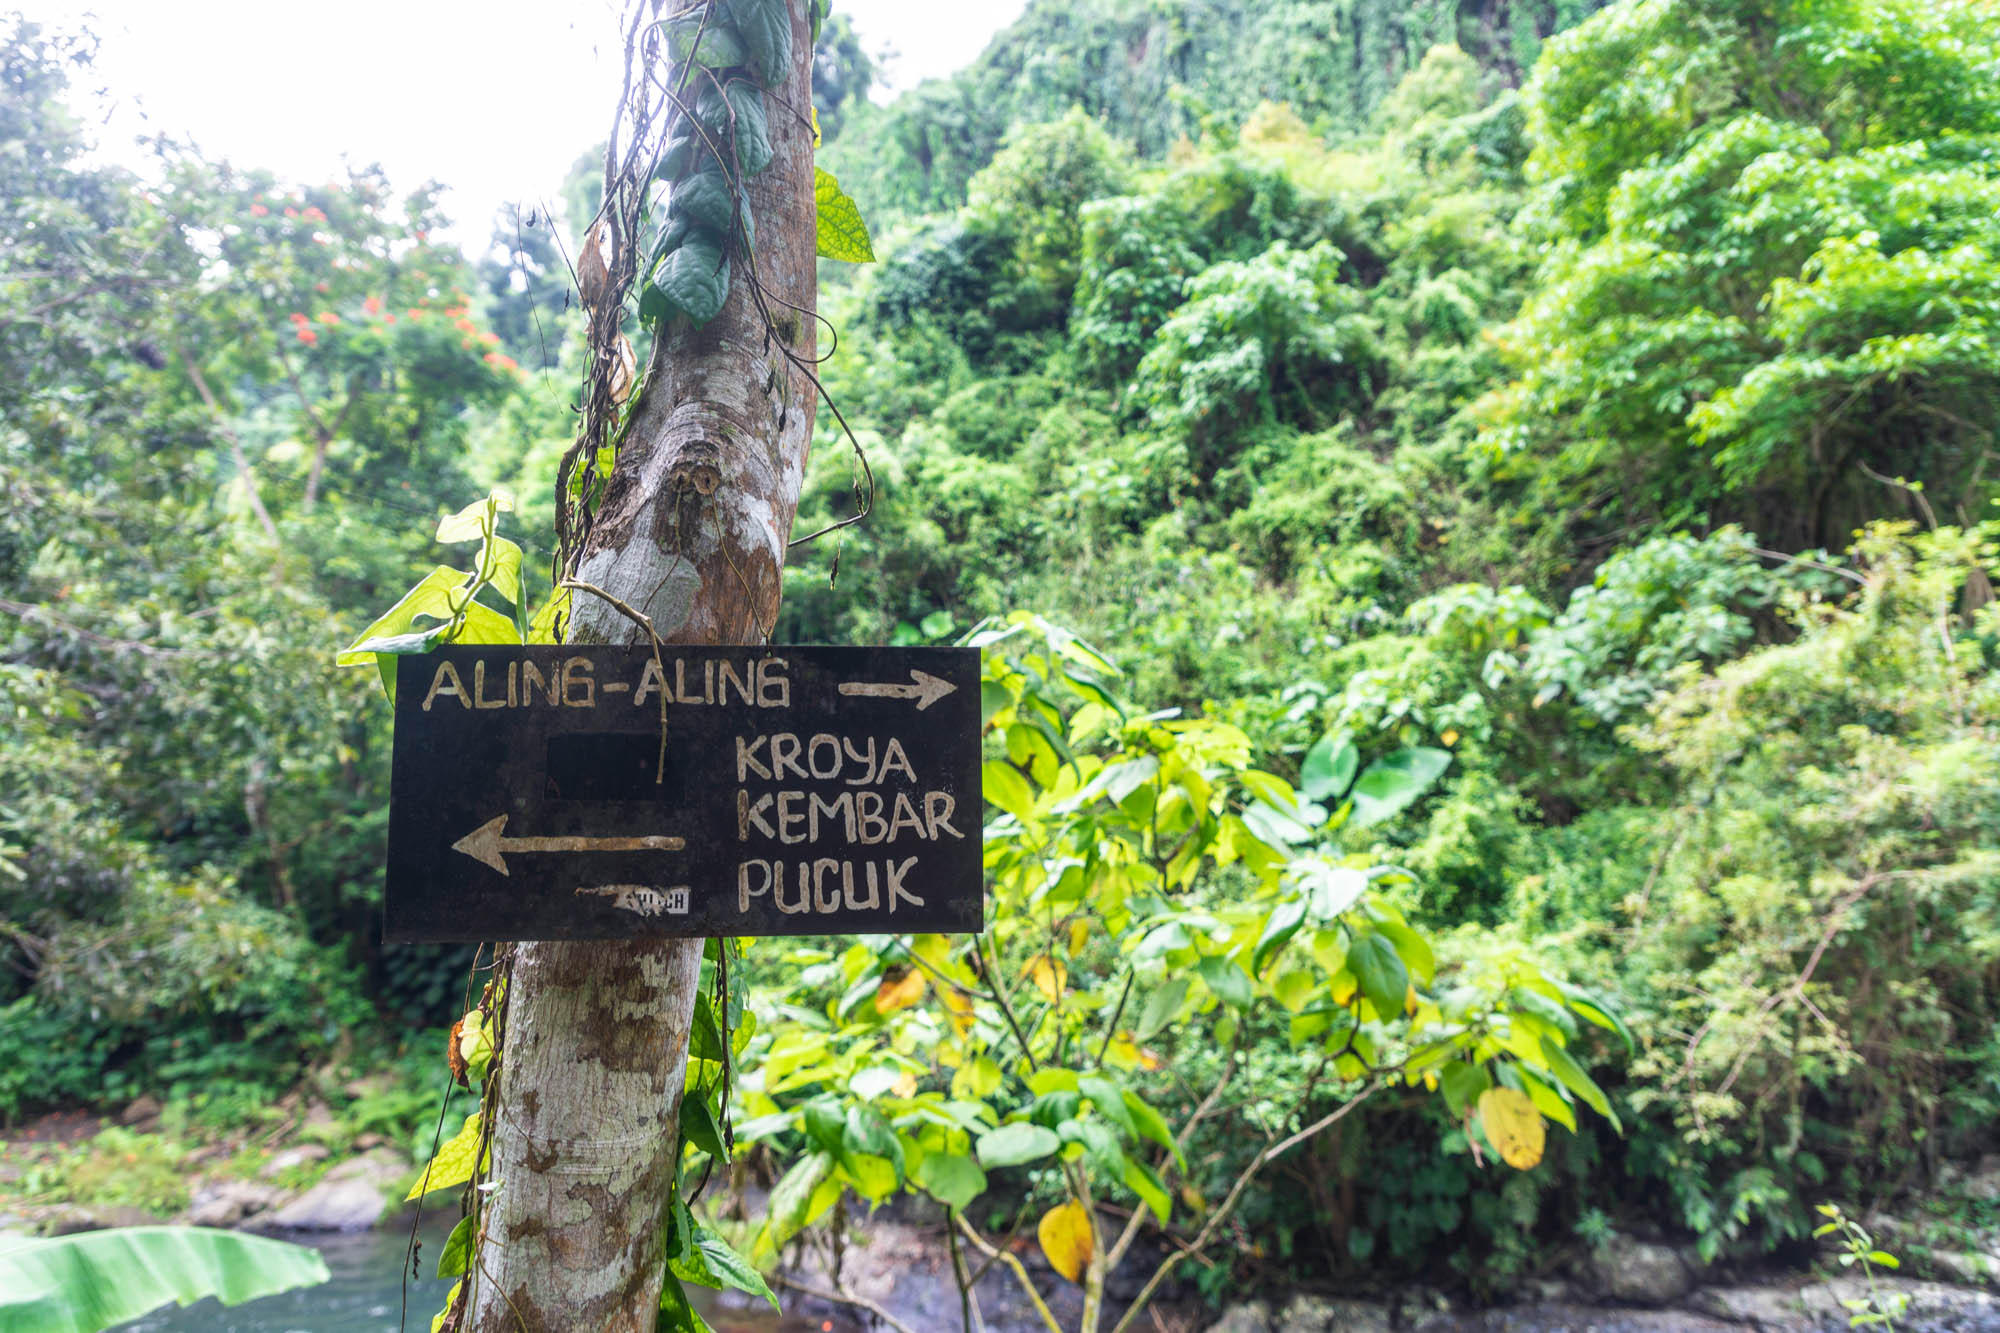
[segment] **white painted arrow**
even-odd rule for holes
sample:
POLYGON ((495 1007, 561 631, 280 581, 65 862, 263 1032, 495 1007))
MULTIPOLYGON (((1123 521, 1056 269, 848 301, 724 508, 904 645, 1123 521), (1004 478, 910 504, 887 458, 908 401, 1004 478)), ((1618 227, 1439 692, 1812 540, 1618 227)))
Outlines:
POLYGON ((684 839, 672 836, 621 836, 599 837, 577 836, 504 837, 508 816, 503 813, 452 845, 454 850, 464 853, 489 866, 504 876, 510 875, 503 853, 589 851, 684 850, 684 839))
POLYGON ((850 682, 838 684, 838 693, 851 696, 917 700, 917 710, 922 711, 941 698, 957 689, 953 683, 920 670, 912 669, 912 684, 850 682))

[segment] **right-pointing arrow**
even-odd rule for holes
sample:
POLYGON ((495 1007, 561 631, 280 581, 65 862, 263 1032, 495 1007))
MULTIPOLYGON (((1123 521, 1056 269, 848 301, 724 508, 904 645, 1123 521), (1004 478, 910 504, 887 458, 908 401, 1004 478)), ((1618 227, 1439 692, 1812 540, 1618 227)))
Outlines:
POLYGON ((838 691, 841 695, 916 700, 917 711, 922 711, 941 698, 957 689, 953 683, 920 670, 912 669, 911 674, 913 684, 846 682, 839 684, 838 691))

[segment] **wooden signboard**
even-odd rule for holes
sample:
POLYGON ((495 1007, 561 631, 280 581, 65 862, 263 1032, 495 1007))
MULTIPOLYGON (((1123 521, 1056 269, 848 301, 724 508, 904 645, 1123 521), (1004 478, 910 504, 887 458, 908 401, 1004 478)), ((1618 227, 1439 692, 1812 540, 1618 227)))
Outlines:
POLYGON ((398 661, 384 937, 398 941, 441 941, 977 931, 983 926, 979 654, 974 648, 670 647, 453 646, 398 661))

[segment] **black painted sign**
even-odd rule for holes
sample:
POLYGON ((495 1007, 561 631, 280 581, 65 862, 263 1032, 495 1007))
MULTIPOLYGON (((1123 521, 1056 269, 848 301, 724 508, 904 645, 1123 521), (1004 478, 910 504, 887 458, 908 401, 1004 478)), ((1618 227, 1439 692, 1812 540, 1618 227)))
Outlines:
POLYGON ((979 931, 983 923, 979 655, 975 648, 669 647, 459 646, 398 660, 384 936, 393 940, 438 941, 979 931))

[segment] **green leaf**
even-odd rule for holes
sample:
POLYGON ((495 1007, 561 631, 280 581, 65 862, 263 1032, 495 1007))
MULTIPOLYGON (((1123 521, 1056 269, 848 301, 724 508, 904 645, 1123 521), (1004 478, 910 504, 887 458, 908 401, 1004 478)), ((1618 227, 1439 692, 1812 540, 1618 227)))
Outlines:
POLYGON ((446 634, 444 641, 455 643, 479 645, 516 644, 520 642, 518 629, 512 619, 474 600, 464 608, 464 618, 456 633, 446 634))
POLYGON ((855 1105, 848 1108, 845 1116, 842 1142, 847 1152, 865 1154, 882 1158, 891 1162, 899 1179, 904 1171, 904 1157, 901 1145, 884 1116, 872 1106, 855 1105))
POLYGON ((924 1157, 916 1173, 917 1181, 923 1189, 948 1206, 962 1211, 987 1188, 987 1178, 981 1167, 967 1156, 941 1153, 930 1153, 924 1157))
POLYGON ((497 491, 466 506, 456 513, 440 520, 435 539, 442 544, 453 544, 480 539, 492 530, 498 512, 512 511, 512 498, 505 492, 497 491))
POLYGON ((460 1219, 449 1235, 439 1254, 436 1276, 440 1278, 461 1276, 467 1271, 472 1256, 475 1225, 475 1218, 469 1215, 460 1219))
MULTIPOLYGON (((658 1324, 655 1333, 715 1333, 712 1328, 688 1300, 678 1273, 672 1269, 671 1263, 663 1276, 658 1324)), ((435 1327, 432 1333, 440 1333, 435 1327)))
MULTIPOLYGON (((707 142, 688 117, 681 117, 666 141, 654 178, 670 183, 693 174, 700 166, 712 160, 707 142)), ((655 249, 655 260, 673 245, 667 241, 668 231, 664 226, 661 233, 661 244, 655 249)))
MULTIPOLYGON (((718 165, 702 169, 674 184, 668 199, 668 217, 687 218, 695 227, 722 236, 728 236, 734 227, 737 211, 737 196, 729 178, 718 165)), ((694 240, 691 234, 674 253, 682 253, 694 240)))
POLYGON ((829 1098, 823 1097, 807 1103, 802 1110, 801 1127, 814 1144, 837 1157, 845 1152, 846 1121, 838 1105, 829 1098))
POLYGON ((1525 1063, 1516 1062, 1512 1067, 1517 1079, 1539 1112, 1547 1119, 1560 1124, 1574 1134, 1577 1128, 1573 1106, 1561 1093, 1547 1074, 1525 1063))
POLYGON ((766 1230, 757 1247, 760 1251, 767 1247, 774 1252, 792 1238, 807 1222, 812 1201, 819 1187, 833 1171, 834 1161, 830 1153, 822 1151, 813 1153, 797 1161, 774 1188, 769 1198, 766 1230))
MULTIPOLYGON (((734 144, 738 182, 762 172, 773 157, 764 95, 754 84, 740 78, 718 85, 712 80, 704 80, 695 102, 694 117, 708 132, 709 141, 721 148, 734 144)), ((707 167, 686 177, 691 180, 706 173, 707 167)))
POLYGON ((1619 1119, 1611 1107, 1605 1095, 1566 1049, 1544 1036, 1541 1040, 1541 1049, 1549 1069, 1562 1084, 1622 1132, 1619 1119))
POLYGON ((1468 1107, 1475 1105, 1479 1096, 1492 1087, 1492 1080, 1484 1066, 1462 1060, 1451 1060, 1438 1070, 1438 1078, 1449 1109, 1455 1118, 1463 1118, 1468 1107))
POLYGON ((1126 1108, 1132 1119, 1134 1129, 1139 1136, 1150 1140, 1169 1150, 1177 1160, 1185 1164, 1185 1160, 1180 1147, 1174 1138, 1165 1118, 1135 1093, 1127 1090, 1124 1097, 1126 1108))
POLYGON ((721 1128, 707 1097, 689 1089, 682 1098, 679 1116, 680 1133, 683 1139, 710 1156, 719 1164, 727 1164, 730 1159, 721 1128))
POLYGON ((1245 1008, 1251 1004, 1254 992, 1249 978, 1235 962, 1224 956, 1203 957, 1197 965, 1197 973, 1224 1005, 1233 1008, 1245 1008))
POLYGON ((526 643, 547 644, 557 642, 557 623, 559 618, 566 618, 569 610, 570 594, 569 589, 559 589, 535 614, 530 623, 526 643))
POLYGON ((1075 1070, 1059 1067, 1045 1066, 1033 1072, 1026 1079, 1029 1088, 1039 1100, 1062 1092, 1076 1092, 1079 1087, 1079 1075, 1075 1070))
POLYGON ((1616 1011, 1593 993, 1580 987, 1558 982, 1569 1008, 1593 1024, 1616 1034, 1624 1044, 1628 1056, 1636 1054, 1636 1043, 1631 1031, 1616 1011))
POLYGON ((786 0, 725 0, 717 9, 726 15, 740 37, 745 55, 742 61, 766 88, 779 88, 784 84, 789 73, 793 47, 790 13, 786 0))
POLYGON ((1309 798, 1316 801, 1326 801, 1338 796, 1352 783, 1358 764, 1359 752, 1343 733, 1327 733, 1309 749, 1302 764, 1300 790, 1309 798))
POLYGON ((982 788, 986 799, 1024 824, 1032 823, 1034 802, 1033 792, 1026 780, 1012 764, 999 760, 985 762, 982 768, 982 788))
MULTIPOLYGON (((432 626, 428 629, 383 637, 365 639, 352 646, 347 652, 369 654, 376 658, 409 655, 420 655, 431 651, 442 641, 449 628, 449 623, 432 626)), ((384 663, 385 676, 393 682, 393 673, 384 663)), ((395 697, 391 688, 390 697, 395 697)))
POLYGON ((458 1132, 438 1148, 433 1158, 405 1196, 406 1201, 418 1199, 424 1194, 461 1185, 473 1177, 480 1138, 481 1114, 476 1111, 469 1114, 458 1132))
POLYGON ((27 1333, 92 1333, 138 1317, 169 1303, 187 1305, 213 1295, 225 1306, 327 1281, 330 1273, 319 1253, 305 1247, 264 1238, 205 1228, 150 1226, 89 1232, 60 1238, 0 1241, 0 1327, 27 1333))
POLYGON ((702 14, 692 14, 668 22, 664 25, 671 57, 676 61, 686 61, 692 56, 696 63, 715 71, 743 64, 746 54, 743 41, 735 29, 719 20, 719 14, 711 11, 704 25, 702 14))
POLYGON ((447 621, 453 615, 451 593, 465 586, 470 576, 463 571, 440 565, 436 567, 413 587, 387 612, 361 632, 354 643, 335 656, 336 666, 371 664, 375 650, 361 647, 367 641, 401 635, 410 630, 418 616, 447 621))
POLYGON ((977 1146, 978 1159, 983 1166, 990 1169, 1021 1165, 1049 1155, 1060 1147, 1061 1141, 1056 1133, 1039 1125, 1018 1122, 1006 1125, 980 1136, 977 1146))
POLYGON ((1113 1123, 1126 1136, 1134 1136, 1138 1131, 1127 1107, 1123 1090, 1110 1079, 1100 1075, 1083 1075, 1078 1080, 1078 1090, 1096 1106, 1097 1112, 1113 1123))
POLYGON ((763 93, 746 82, 739 81, 728 84, 725 95, 735 111, 734 146, 740 178, 753 177, 763 172, 772 160, 773 150, 769 137, 766 105, 763 93))
POLYGON ((1099 1171, 1113 1178, 1122 1178, 1127 1162, 1117 1131, 1103 1120, 1094 1118, 1089 1120, 1066 1119, 1057 1123, 1054 1128, 1065 1145, 1073 1143, 1081 1147, 1089 1163, 1099 1171))
POLYGON ((1448 751, 1427 747, 1412 747, 1393 752, 1370 765, 1355 783, 1351 796, 1354 803, 1350 824, 1355 827, 1366 827, 1393 817, 1418 799, 1449 767, 1451 757, 1448 751))
POLYGON ((1127 1158, 1123 1174, 1123 1181, 1153 1212, 1163 1227, 1170 1223, 1171 1200, 1159 1176, 1146 1164, 1136 1159, 1127 1158))
POLYGON ((663 261, 651 284, 665 301, 665 315, 681 315, 697 326, 707 323, 719 313, 727 297, 730 283, 730 266, 719 237, 722 233, 696 229, 663 261))
POLYGON ((841 1168, 858 1193, 873 1203, 880 1203, 894 1193, 899 1182, 895 1166, 889 1159, 875 1154, 849 1154, 841 1163, 841 1168))
POLYGON ((1314 973, 1301 967, 1280 971, 1270 987, 1272 994, 1287 1011, 1296 1014, 1304 1009, 1318 989, 1318 982, 1314 973))
POLYGON ((1303 895, 1279 902, 1272 910, 1253 952, 1252 963, 1252 975, 1261 975, 1269 959, 1282 950, 1297 932, 1304 920, 1306 909, 1306 900, 1303 895))
POLYGON ((1375 930, 1391 942, 1415 979, 1420 984, 1428 985, 1436 973, 1435 955, 1429 942, 1419 932, 1400 922, 1387 921, 1375 923, 1375 930))
POLYGON ((1394 947, 1386 938, 1372 931, 1358 933, 1351 946, 1347 960, 1364 994, 1385 1022, 1403 1014, 1409 985, 1408 970, 1394 947))
POLYGON ((489 540, 483 549, 479 568, 485 573, 487 582, 513 605, 519 605, 522 598, 522 576, 523 554, 521 547, 509 539, 494 537, 489 540))
POLYGON ((715 1289, 734 1289, 767 1300, 774 1309, 780 1309, 780 1303, 759 1272, 715 1231, 697 1223, 693 1230, 693 1258, 669 1261, 673 1272, 682 1279, 715 1289))
POLYGON ((1142 1042, 1159 1032, 1177 1016, 1189 990, 1190 982, 1185 975, 1174 977, 1148 997, 1134 1036, 1142 1042))
POLYGON ((820 257, 849 262, 873 262, 875 258, 867 227, 855 202, 842 192, 835 177, 815 165, 814 190, 817 213, 817 252, 820 257))

